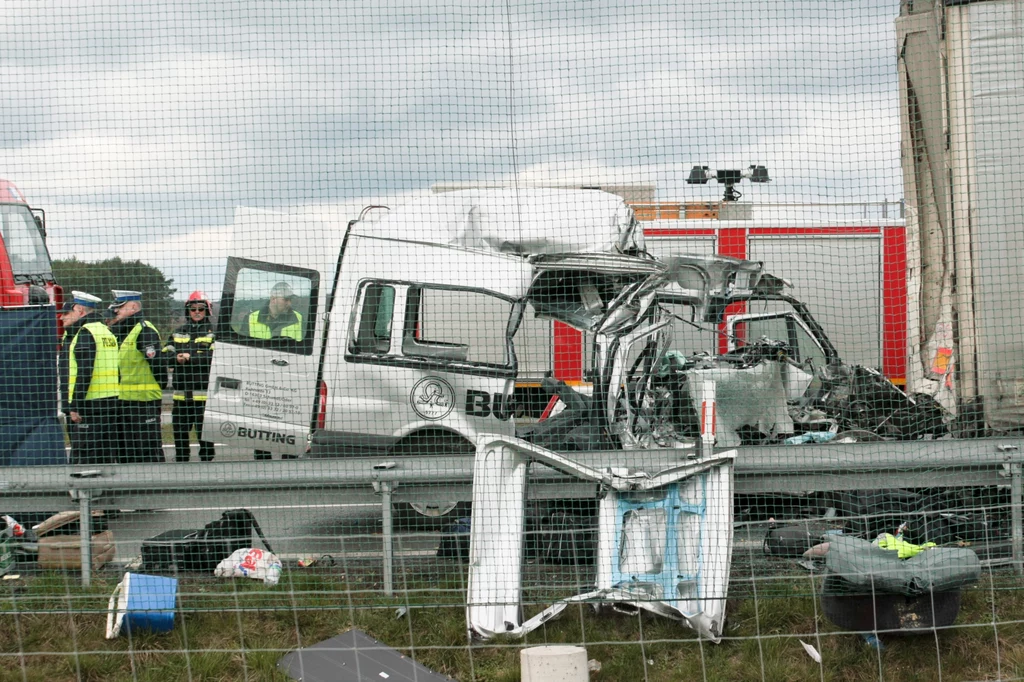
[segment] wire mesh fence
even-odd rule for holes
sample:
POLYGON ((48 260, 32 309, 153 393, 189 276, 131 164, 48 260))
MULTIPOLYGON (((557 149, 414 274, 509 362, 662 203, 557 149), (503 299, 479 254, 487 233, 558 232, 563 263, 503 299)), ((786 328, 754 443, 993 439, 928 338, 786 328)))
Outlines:
POLYGON ((1019 0, 819 3, 742 1, 729 5, 660 3, 200 4, 37 3, 8 9, 0 55, 4 102, 0 130, 0 679, 837 680, 1024 679, 1024 440, 1019 218, 1024 14, 1019 0))

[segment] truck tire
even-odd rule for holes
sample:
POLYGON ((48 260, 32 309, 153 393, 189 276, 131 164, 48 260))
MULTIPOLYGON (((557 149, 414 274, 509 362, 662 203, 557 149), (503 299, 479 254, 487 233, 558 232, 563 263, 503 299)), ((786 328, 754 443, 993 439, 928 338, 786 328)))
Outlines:
MULTIPOLYGON (((402 527, 420 530, 431 530, 445 526, 453 520, 470 514, 470 503, 453 500, 436 499, 420 502, 398 502, 393 505, 394 522, 402 527)), ((389 456, 397 458, 411 456, 434 455, 471 455, 475 453, 475 446, 460 434, 440 429, 431 429, 410 434, 398 441, 389 452, 389 456)))

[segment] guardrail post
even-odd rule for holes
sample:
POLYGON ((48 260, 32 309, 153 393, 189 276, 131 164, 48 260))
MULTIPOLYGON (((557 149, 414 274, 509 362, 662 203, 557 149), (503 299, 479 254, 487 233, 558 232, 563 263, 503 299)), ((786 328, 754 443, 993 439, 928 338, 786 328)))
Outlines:
POLYGON ((1009 465, 1011 482, 1011 512, 1012 534, 1011 544, 1013 564, 1018 574, 1024 574, 1024 510, 1022 506, 1024 502, 1024 481, 1022 481, 1022 463, 1018 461, 1011 461, 1009 465))
POLYGON ((92 535, 91 526, 91 508, 92 490, 79 490, 75 492, 78 496, 80 511, 80 539, 81 581, 83 587, 89 587, 91 583, 91 562, 92 552, 91 539, 92 535))
POLYGON ((386 481, 378 481, 373 484, 375 490, 381 495, 383 532, 383 570, 384 592, 386 596, 390 597, 394 595, 393 582, 393 522, 392 495, 394 484, 386 481))

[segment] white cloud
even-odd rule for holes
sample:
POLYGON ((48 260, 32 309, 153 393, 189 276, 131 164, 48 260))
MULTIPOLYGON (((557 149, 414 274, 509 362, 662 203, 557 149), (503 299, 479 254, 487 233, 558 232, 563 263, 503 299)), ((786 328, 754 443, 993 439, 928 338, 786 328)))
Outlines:
POLYGON ((0 89, 7 93, 0 118, 0 176, 17 181, 33 203, 46 207, 54 253, 103 255, 129 244, 140 259, 181 260, 181 243, 204 244, 217 254, 235 204, 280 208, 423 190, 436 182, 478 182, 510 177, 586 182, 655 182, 663 200, 717 198, 719 186, 686 186, 685 177, 695 162, 722 167, 768 164, 774 183, 745 191, 756 200, 880 199, 899 195, 894 29, 898 0, 825 4, 809 0, 697 5, 655 0, 639 4, 431 3, 415 0, 333 5, 317 2, 125 3, 118 0, 42 1, 11 5, 0 28, 0 89))

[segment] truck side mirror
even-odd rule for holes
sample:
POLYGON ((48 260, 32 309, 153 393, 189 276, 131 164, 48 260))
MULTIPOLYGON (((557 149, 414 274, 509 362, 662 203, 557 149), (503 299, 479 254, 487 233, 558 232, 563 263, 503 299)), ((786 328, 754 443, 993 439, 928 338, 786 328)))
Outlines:
POLYGON ((41 209, 30 209, 35 223, 40 233, 44 238, 46 237, 45 220, 45 212, 41 209))

